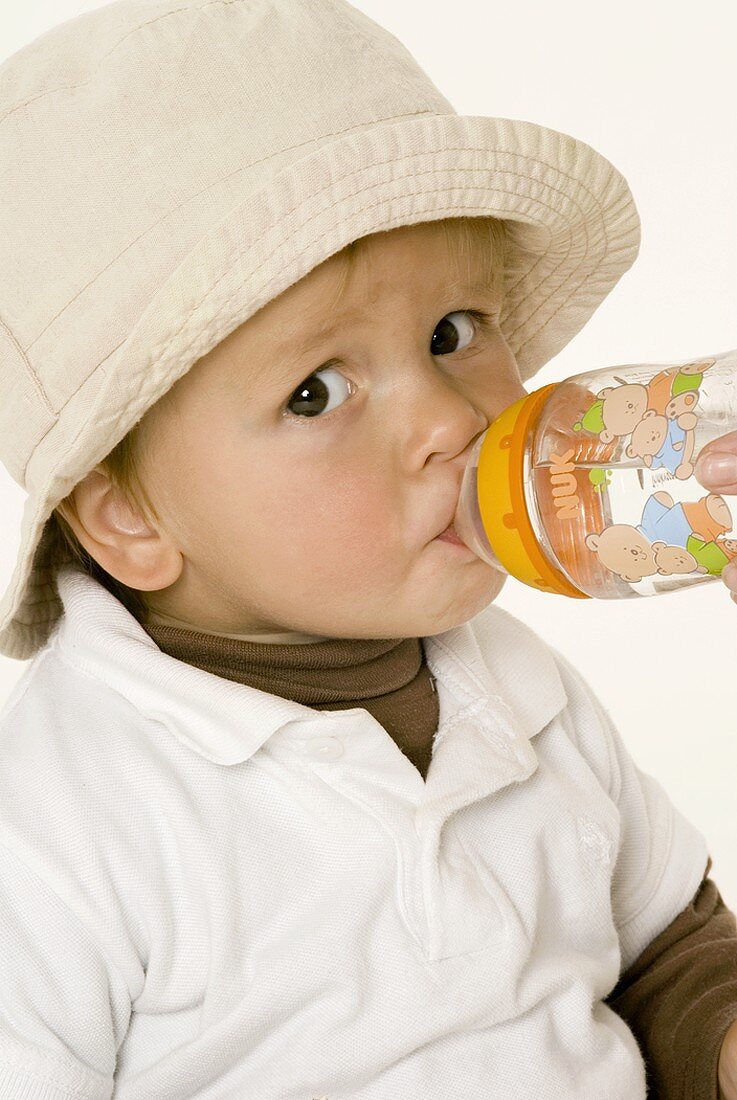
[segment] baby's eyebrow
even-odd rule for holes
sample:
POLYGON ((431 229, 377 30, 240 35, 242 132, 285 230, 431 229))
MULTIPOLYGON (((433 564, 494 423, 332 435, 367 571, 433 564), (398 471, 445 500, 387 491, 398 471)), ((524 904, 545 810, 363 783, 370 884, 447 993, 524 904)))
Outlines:
MULTIPOLYGON (((289 339, 279 348, 282 353, 300 357, 316 349, 329 337, 339 330, 347 319, 313 330, 307 335, 290 334, 289 339)), ((446 298, 450 295, 463 295, 468 294, 486 296, 492 294, 494 287, 490 281, 479 279, 471 281, 460 281, 456 279, 449 279, 438 289, 437 298, 446 298)))

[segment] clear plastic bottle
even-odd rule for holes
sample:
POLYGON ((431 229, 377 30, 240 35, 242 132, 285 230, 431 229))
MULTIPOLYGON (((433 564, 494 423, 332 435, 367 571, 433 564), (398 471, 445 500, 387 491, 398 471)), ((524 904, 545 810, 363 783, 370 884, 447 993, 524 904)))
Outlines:
POLYGON ((461 539, 482 559, 535 588, 576 598, 628 598, 678 590, 719 577, 724 566, 737 554, 737 539, 732 516, 737 499, 708 493, 692 474, 697 457, 704 445, 737 428, 737 350, 676 363, 627 365, 581 374, 534 391, 504 411, 477 440, 465 472, 454 526, 461 539))

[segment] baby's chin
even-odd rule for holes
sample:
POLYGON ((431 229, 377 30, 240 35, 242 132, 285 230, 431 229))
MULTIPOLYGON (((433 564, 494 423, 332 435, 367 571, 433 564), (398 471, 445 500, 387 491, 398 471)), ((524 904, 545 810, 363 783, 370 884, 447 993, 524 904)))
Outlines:
POLYGON ((449 581, 442 584, 423 603, 411 621, 404 624, 407 629, 397 631, 395 636, 429 636, 459 627, 479 614, 495 600, 505 583, 506 575, 486 563, 479 561, 479 568, 472 578, 466 575, 464 584, 455 586, 449 581))
POLYGON ((311 592, 310 605, 304 616, 294 615, 285 608, 269 608, 269 615, 258 624, 261 632, 274 634, 290 632, 324 638, 377 639, 428 637, 461 626, 483 611, 499 595, 507 576, 479 558, 449 567, 445 562, 439 570, 435 561, 429 569, 425 559, 419 571, 409 570, 399 578, 373 588, 365 577, 351 586, 325 585, 311 592))
POLYGON ((343 612, 301 626, 291 625, 291 629, 323 638, 380 639, 401 639, 433 636, 461 626, 482 612, 497 597, 507 577, 491 567, 487 567, 493 575, 483 584, 477 584, 473 590, 452 592, 449 584, 434 594, 434 598, 426 595, 418 599, 408 598, 402 604, 396 599, 379 608, 363 609, 354 602, 350 621, 346 621, 343 612))
POLYGON ((485 588, 480 588, 476 599, 470 599, 462 603, 459 601, 455 606, 451 605, 448 610, 448 620, 447 625, 437 628, 436 633, 459 626, 477 616, 496 599, 505 583, 506 576, 490 566, 491 576, 485 588))

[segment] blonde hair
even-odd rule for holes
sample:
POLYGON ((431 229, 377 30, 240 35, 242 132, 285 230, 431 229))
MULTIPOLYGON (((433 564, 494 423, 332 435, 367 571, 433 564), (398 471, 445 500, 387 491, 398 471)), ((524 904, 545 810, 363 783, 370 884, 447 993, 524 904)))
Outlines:
MULTIPOLYGON (((505 223, 493 217, 465 217, 441 220, 448 250, 470 272, 477 261, 487 273, 492 296, 501 309, 508 272, 508 240, 505 223)), ((148 611, 144 594, 123 584, 104 570, 82 545, 68 521, 69 515, 79 522, 73 491, 51 512, 45 537, 49 540, 51 562, 56 567, 66 562, 77 561, 84 571, 98 581, 120 601, 139 622, 144 622, 148 611)), ((100 463, 99 467, 117 488, 128 505, 139 512, 152 525, 160 524, 160 518, 146 491, 141 473, 142 439, 148 411, 100 463)), ((347 261, 339 294, 344 290, 353 263, 364 238, 358 238, 343 248, 340 253, 347 261)))

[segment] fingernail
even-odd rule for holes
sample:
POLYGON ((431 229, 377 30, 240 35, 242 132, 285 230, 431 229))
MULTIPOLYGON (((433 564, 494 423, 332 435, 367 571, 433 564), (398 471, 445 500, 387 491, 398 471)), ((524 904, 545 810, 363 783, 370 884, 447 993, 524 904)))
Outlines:
POLYGON ((700 482, 708 481, 717 486, 728 485, 737 481, 737 455, 716 452, 708 454, 699 457, 694 471, 697 478, 700 482))

